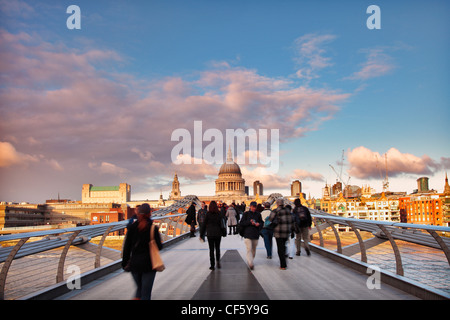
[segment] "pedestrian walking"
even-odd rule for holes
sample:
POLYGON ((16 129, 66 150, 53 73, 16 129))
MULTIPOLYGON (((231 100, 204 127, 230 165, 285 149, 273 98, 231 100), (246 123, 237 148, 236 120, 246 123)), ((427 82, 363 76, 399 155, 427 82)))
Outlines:
MULTIPOLYGON (((150 256, 150 248, 149 244, 150 240, 150 229, 153 223, 154 222, 150 219, 151 213, 150 207, 146 202, 139 207, 137 218, 137 222, 129 226, 123 249, 123 253, 122 266, 125 271, 130 271, 137 287, 134 298, 136 300, 150 300, 156 271, 152 269, 152 262, 150 256)), ((161 239, 157 226, 154 233, 154 237, 159 250, 162 249, 161 239)))
POLYGON ((287 267, 286 258, 286 250, 285 244, 292 231, 293 222, 291 214, 288 212, 284 206, 284 199, 277 199, 276 203, 277 207, 271 214, 269 218, 270 221, 277 224, 274 228, 274 236, 276 240, 279 259, 280 261, 280 269, 285 271, 287 267))
POLYGON ((227 222, 229 230, 228 236, 232 234, 231 232, 233 231, 233 235, 237 234, 236 233, 237 217, 237 211, 236 211, 234 203, 233 202, 228 208, 225 215, 227 219, 227 222))
MULTIPOLYGON (((296 247, 294 235, 294 231, 292 231, 286 242, 286 257, 290 258, 288 259, 293 259, 294 255, 296 252, 296 247)), ((291 205, 286 205, 285 208, 288 212, 288 213, 292 215, 292 209, 291 205)), ((294 221, 294 217, 292 217, 293 219, 293 223, 294 221)))
POLYGON ((223 217, 221 214, 215 201, 211 201, 208 211, 206 215, 205 220, 200 230, 200 239, 203 243, 205 240, 205 234, 207 237, 209 247, 210 263, 210 270, 215 270, 216 262, 219 269, 221 268, 220 259, 220 246, 222 235, 222 229, 223 217))
POLYGON ((271 227, 271 222, 269 221, 270 213, 271 215, 272 211, 270 208, 270 203, 265 201, 264 205, 264 209, 261 213, 262 219, 264 223, 261 232, 262 235, 264 240, 264 244, 266 249, 267 255, 267 259, 272 259, 272 255, 273 235, 273 227, 271 227))
POLYGON ((305 206, 302 205, 300 199, 295 199, 294 204, 295 206, 293 210, 293 214, 295 221, 297 225, 296 230, 296 237, 295 241, 296 245, 296 255, 299 256, 301 255, 301 241, 303 238, 303 242, 307 255, 310 256, 310 252, 309 239, 310 239, 309 232, 310 228, 311 230, 312 220, 311 215, 309 209, 305 206))
POLYGON ((207 206, 205 202, 203 201, 201 205, 201 209, 197 212, 197 221, 199 225, 199 228, 200 230, 204 222, 206 216, 207 210, 207 206))
POLYGON ((186 210, 187 215, 185 221, 189 226, 190 224, 190 237, 195 237, 195 228, 197 224, 196 217, 196 212, 194 203, 191 203, 191 204, 187 211, 186 210))
POLYGON ((244 213, 241 219, 240 224, 243 229, 243 236, 247 251, 247 262, 250 269, 253 270, 254 268, 254 258, 256 254, 256 249, 261 230, 263 226, 263 222, 260 213, 256 211, 257 203, 254 201, 250 203, 250 210, 244 213))
POLYGON ((137 221, 138 216, 138 212, 140 205, 138 205, 134 208, 133 213, 134 214, 130 217, 126 228, 128 229, 133 223, 137 221))

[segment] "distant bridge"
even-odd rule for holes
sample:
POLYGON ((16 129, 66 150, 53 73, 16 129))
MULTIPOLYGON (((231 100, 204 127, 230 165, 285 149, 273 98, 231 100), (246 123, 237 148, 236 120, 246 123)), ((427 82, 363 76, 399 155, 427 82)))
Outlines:
MULTIPOLYGON (((262 239, 259 244, 255 270, 251 273, 240 258, 245 256, 245 248, 239 236, 223 237, 222 246, 223 269, 210 273, 207 267, 209 256, 198 240, 187 238, 190 227, 184 223, 185 211, 192 202, 199 208, 201 203, 195 195, 189 195, 169 206, 152 213, 152 219, 165 226, 160 229, 165 246, 163 257, 168 263, 168 269, 157 276, 155 291, 161 285, 160 299, 192 299, 208 297, 220 299, 226 299, 230 297, 222 293, 232 291, 234 296, 247 294, 249 298, 262 297, 273 299, 327 298, 350 299, 354 296, 370 299, 418 298, 425 299, 450 299, 450 228, 442 227, 346 218, 311 209, 314 225, 310 233, 319 237, 310 244, 313 251, 312 257, 294 257, 289 263, 286 277, 280 278, 275 244, 272 261, 265 258, 262 239), (227 272, 236 272, 235 276, 254 280, 261 292, 251 293, 240 287, 234 282, 218 281, 218 276, 227 272), (192 286, 198 291, 181 293, 171 277, 180 278, 180 272, 190 275, 199 272, 201 280, 197 286, 192 286), (373 270, 378 271, 385 290, 370 290, 365 283, 373 270), (295 281, 304 278, 305 269, 317 276, 310 286, 316 288, 315 294, 308 296, 309 291, 295 281), (350 244, 347 234, 344 238, 338 231, 338 225, 349 227, 354 233, 350 244), (344 279, 338 281, 336 273, 347 275, 344 279), (201 285, 204 281, 216 281, 214 285, 201 285), (215 287, 216 295, 206 292, 215 287), (164 292, 163 288, 173 288, 173 292, 164 292), (276 284, 270 282, 274 277, 280 281, 276 284), (287 295, 285 288, 289 288, 287 295)), ((106 293, 111 294, 111 287, 124 288, 129 275, 121 272, 121 252, 103 246, 107 234, 127 228, 128 220, 119 222, 72 228, 32 232, 0 236, 0 241, 4 247, 0 248, 0 299, 54 299, 64 297, 76 298, 78 290, 71 290, 67 284, 71 277, 68 267, 75 266, 80 268, 82 288, 87 288, 92 280, 108 277, 106 293), (98 245, 89 242, 95 237, 101 237, 98 245)), ((83 290, 78 298, 101 299, 101 294, 94 291, 83 290)), ((270 195, 267 201, 273 204, 280 198, 291 204, 289 200, 276 193, 270 195)), ((107 295, 110 299, 130 298, 119 289, 118 296, 107 295)), ((156 292, 153 298, 158 299, 156 292)))

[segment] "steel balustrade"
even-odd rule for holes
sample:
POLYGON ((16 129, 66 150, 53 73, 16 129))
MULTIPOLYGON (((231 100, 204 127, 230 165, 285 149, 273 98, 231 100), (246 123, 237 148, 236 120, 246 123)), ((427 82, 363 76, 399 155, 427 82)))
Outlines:
MULTIPOLYGON (((366 231, 381 239, 387 239, 390 243, 394 252, 396 263, 396 273, 401 276, 404 274, 401 255, 395 240, 400 240, 431 247, 442 250, 450 265, 450 238, 439 236, 439 233, 450 233, 450 227, 444 227, 358 219, 341 217, 310 208, 314 224, 310 234, 318 233, 321 247, 324 247, 323 232, 326 228, 331 228, 336 238, 336 253, 342 254, 343 250, 339 233, 335 225, 345 226, 350 228, 355 234, 358 241, 361 257, 361 261, 367 263, 367 252, 366 243, 360 235, 360 231, 366 231)), ((56 278, 57 282, 64 281, 64 264, 69 248, 73 245, 79 245, 87 242, 95 237, 102 236, 96 252, 94 268, 99 268, 102 250, 107 234, 127 228, 129 220, 119 222, 72 228, 33 232, 12 235, 0 236, 0 242, 18 240, 14 246, 0 248, 0 261, 3 265, 0 275, 0 300, 4 300, 7 274, 13 260, 22 257, 57 248, 63 247, 59 260, 56 278), (27 243, 28 239, 37 237, 42 239, 27 243)), ((185 212, 179 213, 180 208, 185 210, 192 202, 199 208, 201 203, 195 195, 189 195, 170 206, 156 211, 152 213, 152 219, 158 223, 167 223, 167 228, 161 232, 163 242, 168 242, 189 232, 190 228, 184 221, 185 212)), ((284 199, 286 204, 294 205, 280 194, 271 194, 267 201, 273 204, 280 198, 284 199)))
MULTIPOLYGON (((64 266, 67 254, 72 245, 79 245, 87 242, 96 237, 101 236, 99 244, 97 248, 95 259, 94 268, 100 268, 100 259, 103 245, 107 235, 113 232, 125 229, 130 221, 128 220, 118 222, 80 227, 32 232, 10 235, 0 236, 0 242, 20 240, 13 246, 0 248, 0 263, 4 262, 0 274, 0 300, 5 300, 6 280, 9 269, 14 259, 42 252, 60 247, 64 247, 60 255, 59 260, 56 277, 56 283, 64 281, 64 266), (43 238, 34 242, 26 243, 30 238, 43 238)), ((189 195, 180 200, 168 207, 152 212, 152 219, 157 223, 167 223, 167 228, 161 232, 163 244, 185 234, 190 231, 190 227, 184 221, 185 213, 181 213, 173 214, 181 209, 185 210, 193 202, 198 208, 202 204, 195 195, 189 195)))
MULTIPOLYGON (((372 233, 377 237, 388 239, 393 249, 396 260, 397 275, 403 275, 403 268, 401 260, 401 255, 395 240, 401 240, 442 250, 446 257, 450 266, 450 253, 449 249, 450 243, 450 238, 438 236, 438 232, 449 234, 450 228, 447 227, 410 224, 393 222, 368 220, 339 217, 316 210, 310 209, 313 218, 315 222, 316 228, 312 230, 312 234, 318 232, 321 240, 319 246, 324 247, 321 233, 323 229, 334 224, 338 224, 348 226, 354 231, 360 245, 361 259, 363 262, 367 262, 366 250, 363 242, 357 230, 367 231, 372 233), (318 221, 325 221, 324 227, 318 221)), ((338 244, 338 253, 340 244, 339 236, 335 233, 338 244)))

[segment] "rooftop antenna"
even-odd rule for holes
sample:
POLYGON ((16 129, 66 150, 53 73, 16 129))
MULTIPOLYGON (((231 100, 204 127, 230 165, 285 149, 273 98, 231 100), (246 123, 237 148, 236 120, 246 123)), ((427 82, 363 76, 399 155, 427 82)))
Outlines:
POLYGON ((382 185, 383 191, 384 192, 388 191, 389 187, 388 175, 387 158, 387 153, 384 154, 385 160, 385 175, 384 180, 383 177, 382 172, 380 167, 378 163, 378 156, 376 156, 377 162, 377 167, 378 167, 381 179, 383 179, 382 181, 382 185))

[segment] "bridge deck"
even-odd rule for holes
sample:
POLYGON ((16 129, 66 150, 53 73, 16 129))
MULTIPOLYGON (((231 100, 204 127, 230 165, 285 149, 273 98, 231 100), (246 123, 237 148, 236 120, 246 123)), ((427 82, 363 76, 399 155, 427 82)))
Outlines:
MULTIPOLYGON (((214 300, 228 299, 232 300, 251 299, 291 300, 302 299, 377 299, 392 300, 417 298, 385 284, 381 284, 381 289, 368 289, 366 284, 368 276, 347 268, 318 254, 295 256, 292 260, 288 259, 288 270, 280 270, 275 241, 274 246, 273 259, 267 259, 263 242, 260 238, 255 259, 255 268, 251 272, 245 264, 246 251, 243 239, 238 235, 221 238, 222 269, 209 270, 209 253, 207 243, 201 243, 197 237, 185 240, 161 253, 166 266, 166 271, 157 274, 151 299, 158 300, 189 300, 193 299, 214 300)), ((83 300, 127 300, 132 298, 135 286, 130 273, 118 271, 113 274, 60 297, 60 299, 83 300)))

